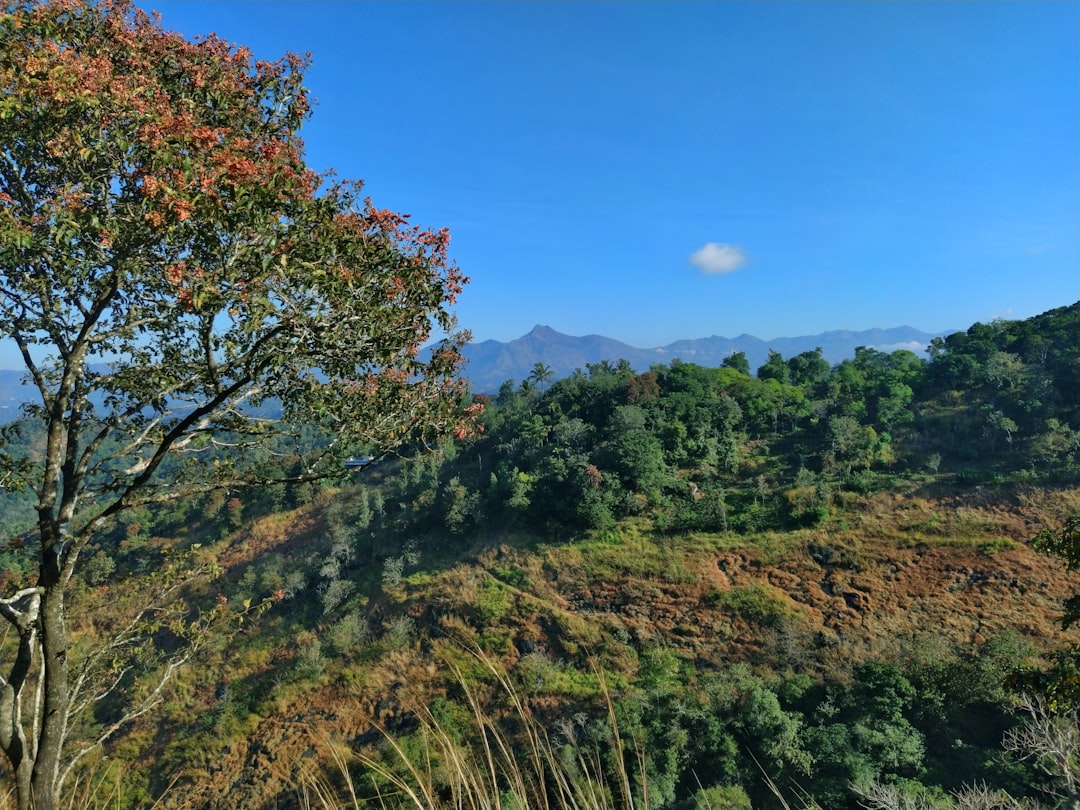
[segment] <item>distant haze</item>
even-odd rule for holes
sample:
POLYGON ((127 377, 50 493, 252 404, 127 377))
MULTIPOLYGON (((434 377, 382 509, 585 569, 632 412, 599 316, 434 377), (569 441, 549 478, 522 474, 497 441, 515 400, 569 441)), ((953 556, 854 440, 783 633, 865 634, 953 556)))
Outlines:
POLYGON ((489 340, 468 345, 463 352, 469 363, 465 372, 476 392, 493 393, 507 378, 518 382, 528 377, 537 362, 542 362, 553 370, 556 379, 567 376, 591 363, 626 359, 636 371, 641 372, 656 364, 668 364, 675 359, 711 367, 720 366, 726 357, 740 351, 746 354, 752 373, 766 361, 770 349, 779 352, 786 358, 820 347, 826 360, 833 365, 853 356, 857 347, 866 346, 886 352, 905 349, 922 354, 932 339, 952 332, 928 333, 907 326, 859 331, 837 330, 809 336, 785 337, 765 340, 746 334, 731 338, 717 336, 680 340, 662 347, 638 348, 598 334, 576 337, 563 334, 547 326, 537 325, 526 336, 507 342, 489 340))
MULTIPOLYGON (((769 349, 780 352, 785 358, 820 347, 831 365, 853 356, 857 346, 866 346, 887 352, 904 348, 921 354, 932 339, 952 332, 928 333, 907 326, 859 331, 837 330, 814 335, 765 340, 746 334, 731 338, 717 336, 680 340, 662 347, 638 348, 601 335, 569 336, 543 325, 537 325, 526 335, 508 342, 489 340, 467 345, 463 353, 469 362, 465 372, 476 393, 494 393, 508 378, 516 383, 527 378, 538 361, 552 368, 555 380, 567 376, 591 363, 626 359, 636 371, 641 372, 656 364, 666 365, 675 359, 711 367, 720 366, 729 354, 741 351, 746 354, 752 373, 766 361, 769 349)), ((20 403, 34 399, 35 390, 22 384, 25 372, 17 370, 0 370, 0 424, 18 417, 20 403)))

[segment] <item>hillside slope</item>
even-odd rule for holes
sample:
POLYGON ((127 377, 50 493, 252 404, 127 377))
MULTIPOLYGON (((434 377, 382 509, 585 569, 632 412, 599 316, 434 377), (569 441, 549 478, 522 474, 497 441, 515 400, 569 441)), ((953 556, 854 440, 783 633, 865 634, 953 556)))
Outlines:
MULTIPOLYGON (((207 681, 192 710, 210 717, 220 714, 220 683, 227 680, 234 694, 262 694, 240 729, 227 724, 202 742, 204 767, 188 773, 166 796, 164 806, 213 808, 225 795, 238 806, 269 809, 296 792, 327 757, 328 747, 371 744, 376 725, 408 730, 408 710, 455 691, 444 662, 471 644, 493 650, 507 668, 542 672, 528 698, 538 711, 571 712, 580 695, 571 672, 588 669, 592 659, 632 680, 644 649, 669 649, 696 670, 718 670, 743 660, 770 671, 796 671, 837 678, 868 659, 903 661, 919 655, 947 657, 1014 634, 1037 649, 1051 650, 1074 638, 1058 626, 1062 602, 1080 583, 1058 561, 1033 552, 1026 543, 1032 531, 1080 508, 1080 489, 991 492, 981 489, 941 491, 937 494, 923 491, 874 495, 850 506, 851 525, 745 537, 704 534, 675 537, 657 535, 640 519, 577 542, 549 545, 516 532, 497 532, 392 585, 369 576, 362 649, 338 649, 342 617, 325 616, 312 626, 298 620, 297 607, 318 595, 305 593, 274 608, 260 633, 273 633, 280 641, 244 666, 251 653, 233 653, 226 671, 207 681), (323 658, 313 673, 311 647, 320 638, 323 658)), ((288 525, 275 518, 247 527, 222 550, 235 578, 265 555, 306 556, 325 546, 325 513, 358 492, 347 490, 325 495, 321 506, 296 512, 288 525)), ((354 567, 357 578, 379 565, 369 561, 354 567)))
MULTIPOLYGON (((116 730, 101 759, 86 758, 85 785, 116 781, 131 805, 185 808, 311 806, 316 786, 348 802, 340 767, 373 791, 372 772, 352 757, 390 755, 385 736, 424 761, 423 720, 446 723, 462 747, 478 740, 468 717, 520 747, 523 712, 540 723, 563 759, 586 751, 610 764, 624 739, 637 745, 637 805, 674 810, 695 810, 702 788, 772 807, 761 772, 834 810, 857 810, 852 782, 874 780, 939 797, 976 782, 1034 800, 1048 787, 1035 768, 1000 757, 1002 735, 1022 720, 1012 711, 1015 688, 1050 690, 1060 704, 1078 664, 1075 632, 1060 627, 1063 605, 1080 587, 1060 561, 1035 552, 1031 539, 1080 513, 1080 412, 1075 401, 1080 304, 1022 321, 977 325, 931 344, 930 357, 865 348, 832 367, 819 350, 771 358, 759 374, 680 362, 636 373, 624 364, 600 363, 544 388, 508 387, 471 403, 485 408, 480 435, 378 461, 334 489, 280 484, 256 491, 211 493, 123 516, 101 534, 79 584, 74 635, 82 645, 96 644, 161 569, 190 555, 206 574, 184 586, 184 619, 197 631, 204 616, 232 616, 229 631, 196 640, 198 658, 182 670, 154 712, 117 724, 119 701, 104 700, 76 731, 80 736, 116 730)), ((131 660, 150 679, 179 639, 153 624, 146 657, 131 660)), ((0 550, 0 574, 15 572, 24 537, 0 550)), ((19 426, 20 451, 33 457, 36 433, 19 426)), ((267 462, 287 472, 299 459, 285 449, 267 462)), ((455 776, 432 762, 439 789, 452 792, 455 776)), ((13 527, 24 502, 4 493, 13 527)))

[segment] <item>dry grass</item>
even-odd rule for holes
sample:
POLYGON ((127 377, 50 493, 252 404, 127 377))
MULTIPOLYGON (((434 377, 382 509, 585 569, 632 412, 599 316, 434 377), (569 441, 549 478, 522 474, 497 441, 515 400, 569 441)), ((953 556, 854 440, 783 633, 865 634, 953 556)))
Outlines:
POLYGON ((613 765, 608 766, 597 749, 555 743, 547 726, 534 715, 503 669, 477 648, 472 650, 473 663, 485 671, 509 706, 504 712, 491 712, 471 678, 452 662, 447 662, 462 690, 468 722, 464 729, 452 727, 424 702, 413 711, 420 728, 408 741, 383 729, 384 745, 354 752, 325 740, 318 741, 332 769, 310 771, 302 784, 301 797, 304 807, 325 810, 377 806, 385 810, 623 810, 647 810, 649 805, 644 780, 634 780, 645 772, 640 754, 633 757, 641 772, 633 775, 625 765, 626 754, 609 699, 608 716, 612 729, 613 765), (364 780, 352 775, 358 765, 364 780))
MULTIPOLYGON (((137 807, 147 810, 156 810, 163 806, 176 781, 169 785, 163 794, 156 801, 140 800, 127 794, 124 785, 128 767, 119 761, 103 759, 76 776, 66 788, 56 810, 118 810, 122 808, 137 807)), ((0 810, 14 810, 17 806, 14 786, 4 785, 0 793, 0 810)))

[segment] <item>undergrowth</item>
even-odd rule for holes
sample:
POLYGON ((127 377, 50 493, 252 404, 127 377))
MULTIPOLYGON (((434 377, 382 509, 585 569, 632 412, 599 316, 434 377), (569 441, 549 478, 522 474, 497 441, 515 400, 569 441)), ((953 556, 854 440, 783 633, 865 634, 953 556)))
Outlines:
POLYGON ((570 722, 552 728, 534 713, 529 702, 497 663, 478 648, 473 648, 471 673, 447 660, 462 697, 455 707, 440 701, 418 704, 412 709, 417 730, 405 737, 381 728, 381 742, 355 751, 326 739, 315 740, 328 767, 316 767, 303 774, 300 793, 305 808, 324 810, 377 806, 386 810, 527 810, 647 810, 650 806, 643 754, 635 742, 623 743, 602 671, 595 669, 595 687, 605 696, 610 731, 608 751, 576 735, 570 722), (492 712, 489 697, 479 688, 483 682, 493 683, 503 709, 492 712))

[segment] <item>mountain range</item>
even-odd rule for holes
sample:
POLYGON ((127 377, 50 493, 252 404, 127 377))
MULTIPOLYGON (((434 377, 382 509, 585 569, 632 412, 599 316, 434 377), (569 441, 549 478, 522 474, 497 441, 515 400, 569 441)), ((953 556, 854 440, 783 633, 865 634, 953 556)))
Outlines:
MULTIPOLYGON (((674 358, 704 366, 720 366, 725 358, 735 352, 744 352, 753 371, 766 362, 769 350, 779 351, 785 358, 820 347, 831 365, 853 356, 856 346, 868 346, 883 351, 906 349, 922 353, 933 338, 950 332, 928 333, 906 326, 858 331, 836 330, 810 336, 786 337, 765 340, 746 334, 733 338, 717 336, 681 340, 656 348, 640 348, 600 335, 570 336, 543 325, 537 325, 524 336, 508 342, 489 340, 469 344, 462 351, 468 363, 465 373, 477 393, 495 393, 505 380, 517 383, 527 378, 538 362, 552 368, 554 380, 567 376, 589 364, 624 359, 639 373, 656 364, 669 364, 674 358)), ((0 370, 0 423, 17 418, 19 404, 32 396, 32 391, 22 384, 24 371, 0 370)))
POLYGON ((536 325, 526 336, 507 342, 489 340, 470 344, 462 351, 469 363, 465 372, 476 392, 493 393, 508 379, 518 382, 528 377, 538 361, 553 369, 553 380, 567 376, 591 363, 624 359, 639 373, 656 364, 668 364, 675 359, 711 367, 720 366, 725 358, 736 352, 744 352, 753 371, 766 362, 769 350, 775 350, 786 358, 820 347, 825 358, 832 365, 854 356, 856 347, 865 346, 888 352, 903 348, 923 354, 931 340, 951 332, 928 333, 906 326, 884 329, 878 328, 860 331, 836 330, 810 336, 786 337, 764 340, 745 333, 734 338, 717 336, 680 340, 661 347, 642 349, 601 335, 569 336, 543 325, 536 325))

